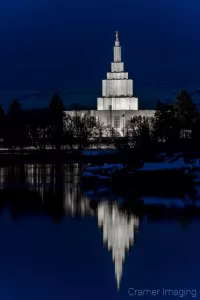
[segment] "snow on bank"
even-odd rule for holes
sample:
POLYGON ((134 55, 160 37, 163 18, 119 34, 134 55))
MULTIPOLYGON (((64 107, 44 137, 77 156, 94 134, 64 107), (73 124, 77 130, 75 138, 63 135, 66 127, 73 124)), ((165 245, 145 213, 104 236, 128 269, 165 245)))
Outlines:
POLYGON ((183 208, 187 206, 195 207, 200 208, 200 200, 192 201, 192 199, 185 199, 177 198, 163 197, 147 196, 143 196, 142 199, 145 205, 163 205, 168 208, 176 207, 179 208, 183 208))
POLYGON ((87 169, 87 171, 92 172, 97 172, 103 170, 105 170, 109 172, 110 171, 116 170, 120 170, 124 168, 123 164, 105 164, 101 166, 89 166, 87 169))
POLYGON ((184 168, 185 169, 200 168, 200 164, 199 159, 194 160, 194 162, 189 164, 185 163, 185 162, 184 158, 180 158, 174 161, 169 161, 150 163, 144 163, 144 164, 143 168, 139 169, 142 171, 148 171, 165 170, 175 170, 184 168))
POLYGON ((118 150, 112 149, 97 149, 99 150, 92 149, 88 149, 90 150, 85 150, 81 151, 81 154, 85 156, 99 156, 114 155, 118 154, 118 150))
POLYGON ((169 208, 170 207, 175 207, 184 208, 185 204, 183 200, 184 199, 178 198, 161 197, 145 196, 141 198, 142 199, 145 205, 164 205, 164 206, 169 208))
POLYGON ((102 179, 110 178, 109 175, 110 176, 115 173, 115 172, 124 168, 125 167, 121 164, 104 164, 106 165, 98 166, 91 166, 87 167, 85 172, 83 173, 83 177, 89 177, 98 176, 98 177, 100 180, 102 176, 103 177, 102 179), (103 174, 108 175, 108 176, 103 176, 103 174))
POLYGON ((97 174, 92 173, 87 171, 86 170, 83 174, 83 177, 86 179, 92 178, 94 177, 98 180, 96 181, 100 181, 111 182, 111 178, 109 176, 105 176, 97 174))
MULTIPOLYGON (((172 161, 167 160, 163 162, 144 163, 144 166, 141 168, 137 170, 142 171, 147 171, 168 170, 176 170, 184 168, 184 169, 188 169, 199 168, 200 170, 200 164, 199 159, 195 160, 194 163, 190 163, 190 164, 185 163, 184 158, 180 158, 180 159, 170 162, 172 161)), ((124 165, 122 164, 105 164, 101 166, 90 166, 86 168, 86 170, 83 175, 88 177, 90 176, 94 176, 94 174, 102 173, 106 173, 107 175, 111 175, 117 171, 120 170, 124 169, 124 165)))
POLYGON ((83 174, 83 178, 87 180, 94 179, 98 182, 110 183, 111 181, 111 177, 115 172, 124 168, 122 164, 104 164, 106 165, 98 166, 88 166, 83 174))

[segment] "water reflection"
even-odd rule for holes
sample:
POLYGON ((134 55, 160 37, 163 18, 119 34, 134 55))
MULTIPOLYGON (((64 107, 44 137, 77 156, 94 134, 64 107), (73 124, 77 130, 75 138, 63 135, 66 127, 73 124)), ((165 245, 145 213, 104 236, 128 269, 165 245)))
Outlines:
MULTIPOLYGON (((63 165, 47 164, 28 164, 24 165, 0 167, 0 189, 4 191, 4 196, 13 192, 18 199, 18 204, 24 200, 25 192, 26 192, 27 203, 26 207, 29 203, 30 210, 32 204, 30 199, 33 195, 37 195, 40 199, 38 206, 44 205, 44 207, 49 206, 50 203, 55 202, 54 205, 58 207, 58 202, 62 208, 64 213, 74 216, 80 213, 83 217, 86 214, 93 215, 93 211, 89 205, 89 201, 81 192, 79 183, 80 179, 80 175, 84 166, 77 164, 67 164, 63 165)), ((9 202, 14 200, 10 197, 9 202)))
POLYGON ((98 206, 98 225, 103 228, 103 239, 104 243, 108 245, 108 249, 112 251, 112 257, 114 262, 115 268, 115 274, 117 282, 117 287, 119 291, 122 274, 123 263, 125 259, 125 253, 129 250, 130 246, 134 244, 134 236, 135 228, 138 228, 139 224, 139 220, 136 216, 132 215, 129 216, 122 211, 120 211, 119 205, 116 203, 109 204, 107 200, 106 202, 100 202, 98 206))
MULTIPOLYGON (((54 165, 27 164, 16 166, 0 167, 0 229, 1 247, 0 256, 2 287, 1 298, 5 299, 9 290, 16 295, 16 299, 22 299, 27 292, 26 299, 44 298, 53 299, 94 299, 102 299, 106 294, 106 299, 125 299, 128 295, 127 290, 133 287, 140 290, 158 290, 164 287, 177 289, 198 287, 198 274, 196 268, 200 263, 199 255, 200 247, 198 242, 199 222, 194 220, 194 216, 199 218, 200 212, 196 207, 192 208, 175 207, 175 201, 169 206, 169 199, 165 199, 167 206, 151 207, 152 197, 146 200, 145 206, 140 201, 140 195, 136 197, 127 193, 122 195, 105 194, 105 189, 89 191, 84 195, 80 188, 80 177, 85 166, 78 164, 54 165), (184 225, 191 219, 190 225, 184 233, 177 220, 179 218, 184 225), (137 246, 128 258, 127 253, 134 243, 137 238, 137 246), (139 225, 142 229, 139 238, 135 233, 139 225), (77 216, 86 216, 74 222, 77 216), (60 226, 49 222, 49 218, 60 226), (16 225, 13 220, 21 220, 16 225), (106 201, 115 199, 119 202, 106 201), (123 265, 126 257, 127 265, 123 265), (110 281, 114 280, 114 288, 110 281), (17 297, 18 293, 24 296, 17 297), (103 249, 103 241, 106 249, 103 249), (121 283, 123 276, 125 280, 121 283), (119 294, 115 292, 120 289, 119 294), (174 219, 169 222, 169 218, 174 219)), ((160 196, 157 202, 162 202, 160 196)))
POLYGON ((78 216, 88 216, 97 218, 98 226, 103 229, 103 241, 108 245, 108 249, 112 251, 112 256, 114 265, 118 291, 119 291, 123 268, 123 263, 125 259, 125 254, 134 242, 134 234, 135 230, 139 225, 139 221, 137 217, 133 215, 127 215, 118 203, 105 201, 97 203, 92 208, 91 201, 81 192, 80 185, 80 179, 84 166, 78 164, 52 165, 48 164, 44 165, 38 164, 27 164, 25 165, 6 167, 0 168, 0 183, 2 196, 0 199, 1 207, 8 206, 12 217, 16 220, 24 215, 35 214, 46 214, 51 216, 56 223, 60 222, 63 216, 68 215, 73 217, 78 216))

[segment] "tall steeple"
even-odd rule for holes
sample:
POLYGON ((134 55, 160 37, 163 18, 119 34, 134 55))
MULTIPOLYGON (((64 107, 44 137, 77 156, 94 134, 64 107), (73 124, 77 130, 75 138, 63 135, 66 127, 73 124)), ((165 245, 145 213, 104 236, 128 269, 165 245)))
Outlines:
POLYGON ((114 62, 121 62, 121 49, 119 40, 118 31, 116 31, 116 37, 114 49, 114 62))
POLYGON ((117 30, 116 35, 115 43, 113 48, 113 52, 114 56, 113 61, 111 64, 111 72, 107 72, 107 79, 102 81, 102 96, 97 98, 97 110, 106 110, 110 111, 117 110, 138 110, 138 98, 133 97, 133 80, 129 79, 128 72, 124 72, 124 64, 121 58, 121 46, 119 40, 119 35, 117 30))

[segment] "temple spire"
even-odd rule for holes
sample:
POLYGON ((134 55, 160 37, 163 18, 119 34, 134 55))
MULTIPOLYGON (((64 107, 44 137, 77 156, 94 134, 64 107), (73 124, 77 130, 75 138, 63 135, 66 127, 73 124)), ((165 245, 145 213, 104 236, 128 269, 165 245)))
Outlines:
POLYGON ((118 35, 118 31, 116 31, 116 41, 119 41, 118 35))
POLYGON ((118 31, 114 32, 116 33, 116 37, 114 49, 114 62, 121 62, 121 49, 119 41, 119 36, 118 31))

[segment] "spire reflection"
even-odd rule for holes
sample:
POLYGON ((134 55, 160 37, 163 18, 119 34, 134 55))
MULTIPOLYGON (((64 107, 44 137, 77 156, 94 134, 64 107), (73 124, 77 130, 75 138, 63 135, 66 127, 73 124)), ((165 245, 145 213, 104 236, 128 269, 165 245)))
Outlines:
POLYGON ((125 253, 129 250, 130 246, 134 244, 134 236, 135 230, 139 225, 139 219, 133 215, 129 216, 123 212, 119 210, 119 205, 116 203, 109 204, 108 202, 101 202, 98 207, 98 226, 103 229, 103 238, 104 244, 108 244, 108 250, 112 250, 112 257, 114 262, 115 268, 115 275, 117 283, 117 287, 119 291, 122 274, 123 268, 123 263, 125 259, 125 253))

